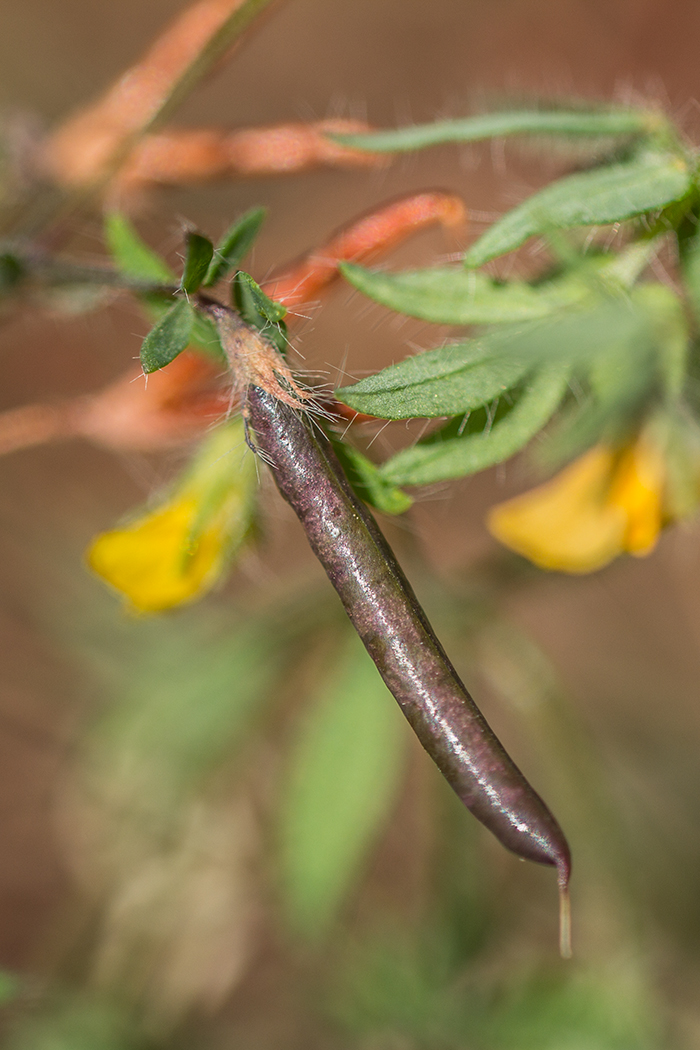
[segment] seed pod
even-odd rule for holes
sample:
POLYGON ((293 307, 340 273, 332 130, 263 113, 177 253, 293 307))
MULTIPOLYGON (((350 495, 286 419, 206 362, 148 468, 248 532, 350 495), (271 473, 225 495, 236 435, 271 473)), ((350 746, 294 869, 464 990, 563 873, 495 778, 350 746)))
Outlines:
POLYGON ((249 385, 245 393, 244 412, 256 446, 271 469, 280 492, 298 515, 313 549, 339 595, 347 613, 379 671, 422 744, 464 804, 509 849, 521 857, 557 868, 560 893, 560 951, 565 958, 570 955, 568 888, 571 861, 568 844, 555 818, 505 751, 464 686, 435 635, 408 582, 372 516, 354 494, 328 441, 314 430, 300 413, 258 386, 249 385))

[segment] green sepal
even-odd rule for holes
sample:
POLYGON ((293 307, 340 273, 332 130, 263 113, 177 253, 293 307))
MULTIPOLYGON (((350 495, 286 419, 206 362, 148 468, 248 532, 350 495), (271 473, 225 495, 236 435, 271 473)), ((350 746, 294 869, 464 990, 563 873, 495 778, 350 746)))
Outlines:
POLYGON ((211 287, 231 270, 237 268, 249 251, 257 236, 267 213, 267 209, 263 207, 255 207, 250 209, 231 225, 219 242, 214 250, 214 254, 203 283, 203 287, 211 287))
POLYGON ((473 142, 496 137, 500 138, 520 134, 551 134, 565 136, 633 136, 657 133, 666 121, 656 113, 630 109, 602 109, 598 111, 560 110, 529 110, 490 113, 462 119, 453 119, 398 129, 356 134, 328 134, 329 138, 345 146, 372 152, 405 152, 451 142, 473 142))
POLYGON ((192 492, 197 498, 197 512, 193 520, 187 540, 187 553, 195 550, 211 521, 223 513, 227 521, 227 544, 226 557, 231 558, 238 552, 244 541, 254 530, 258 491, 258 480, 254 456, 245 444, 245 428, 240 416, 224 422, 211 430, 200 446, 176 487, 183 493, 192 492))
MULTIPOLYGON (((234 281, 234 291, 236 296, 240 296, 242 305, 249 309, 251 304, 257 314, 269 323, 279 323, 286 315, 287 309, 283 304, 276 302, 267 296, 251 276, 243 270, 237 270, 234 281)), ((242 309, 239 309, 245 320, 253 324, 243 313, 242 309)))
POLYGON ((269 298, 251 276, 240 269, 235 275, 232 285, 233 304, 245 322, 260 330, 269 341, 284 355, 288 345, 287 329, 283 319, 287 313, 286 306, 269 298))
POLYGON ((382 512, 392 515, 399 515, 408 510, 414 501, 409 495, 385 479, 377 466, 355 447, 346 443, 333 435, 328 434, 334 450, 354 491, 364 502, 382 512))
POLYGON ((119 271, 132 278, 146 282, 169 285, 176 283, 176 277, 161 257, 145 244, 129 220, 120 212, 110 212, 105 219, 105 236, 108 248, 119 271))
POLYGON ((684 197, 691 189, 691 173, 686 162, 675 154, 647 151, 630 160, 562 178, 529 198, 490 227, 466 254, 464 262, 467 267, 476 268, 493 259, 514 250, 531 237, 545 235, 551 230, 620 222, 661 208, 684 197))
POLYGON ((511 395, 512 402, 505 398, 489 409, 482 408, 467 419, 462 434, 457 433, 460 421, 456 421, 431 438, 397 454, 382 465, 380 472, 387 481, 402 485, 421 485, 470 475, 504 461, 522 449, 549 421, 561 402, 567 390, 570 367, 566 362, 547 364, 524 383, 521 390, 511 395))
POLYGON ((327 934, 362 871, 364 864, 397 796, 407 738, 399 710, 357 637, 349 637, 344 651, 321 686, 320 693, 297 730, 280 796, 283 802, 280 831, 280 862, 282 899, 288 923, 299 937, 316 942, 327 934))
POLYGON ((195 231, 188 231, 186 235, 186 251, 184 267, 179 289, 186 294, 195 294, 202 285, 207 275, 214 251, 214 247, 211 241, 203 235, 195 231))
POLYGON ((196 315, 187 300, 181 299, 174 303, 148 334, 142 345, 140 357, 144 373, 149 374, 166 366, 189 345, 196 315))

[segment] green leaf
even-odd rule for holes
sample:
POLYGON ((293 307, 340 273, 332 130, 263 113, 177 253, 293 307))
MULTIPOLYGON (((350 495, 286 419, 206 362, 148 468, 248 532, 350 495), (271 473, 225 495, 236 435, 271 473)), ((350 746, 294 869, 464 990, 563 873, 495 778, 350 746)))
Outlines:
POLYGON ((534 286, 522 281, 499 282, 484 274, 453 267, 434 267, 427 269, 394 273, 369 270, 355 264, 340 265, 341 274, 359 291, 376 301, 400 313, 435 323, 457 325, 488 324, 526 320, 543 317, 555 310, 581 300, 591 290, 580 280, 553 281, 534 286))
POLYGON ((288 655, 268 626, 251 616, 248 623, 213 631, 211 622, 192 627, 185 622, 141 621, 136 651, 131 650, 128 681, 92 731, 93 761, 99 761, 103 779, 108 777, 134 816, 161 808, 170 813, 178 797, 200 790, 204 778, 222 762, 230 763, 247 741, 252 727, 275 696, 274 685, 288 655))
POLYGON ((127 276, 140 280, 157 284, 174 284, 177 278, 160 256, 151 250, 140 237, 128 219, 118 211, 107 214, 105 221, 105 234, 107 245, 118 269, 127 276))
POLYGON ((210 240, 204 236, 194 231, 189 231, 186 236, 186 252, 184 268, 179 288, 186 294, 194 294, 199 290, 207 274, 213 256, 214 248, 210 240))
POLYGON ((243 304, 252 303, 255 310, 260 315, 269 323, 276 323, 280 321, 286 316, 287 310, 284 305, 269 298, 251 276, 244 271, 240 270, 235 274, 235 294, 240 294, 243 304))
POLYGON ((216 327, 210 319, 195 311, 191 337, 192 345, 225 364, 226 358, 216 327))
POLYGON ((12 1050, 134 1050, 139 1041, 134 1036, 134 1023, 125 1008, 106 1002, 96 992, 87 992, 82 995, 69 996, 53 993, 45 1002, 23 1016, 21 1022, 13 1026, 5 1046, 12 1050))
MULTIPOLYGON (((343 966, 334 968, 333 979, 336 986, 331 1003, 332 1013, 348 1032, 347 1045, 353 1047, 410 1048, 417 1050, 462 1050, 478 1046, 482 1050, 496 1050, 496 1044, 483 1043, 478 1023, 490 1004, 490 997, 484 994, 484 987, 464 978, 464 969, 457 973, 450 965, 447 938, 451 933, 438 918, 434 903, 426 918, 426 929, 415 929, 416 921, 397 922, 393 915, 382 915, 378 933, 366 932, 352 944, 343 966)), ((442 830, 431 825, 434 837, 439 845, 442 830)))
MULTIPOLYGON (((626 437, 644 410, 664 397, 674 412, 685 380, 688 339, 687 326, 682 305, 677 295, 669 288, 656 282, 647 282, 632 289, 629 298, 608 305, 607 310, 616 309, 600 338, 598 348, 593 350, 588 339, 590 353, 579 354, 575 363, 583 391, 559 415, 545 442, 538 449, 538 459, 550 469, 582 453, 594 443, 602 439, 613 443, 626 437)), ((588 336, 594 336, 599 325, 588 324, 588 336)), ((604 322, 604 311, 598 320, 604 322)))
POLYGON ((15 974, 6 970, 0 970, 0 1006, 8 1003, 19 996, 22 990, 22 980, 15 974))
POLYGON ((466 254, 464 261, 467 267, 476 268, 496 257, 514 250, 532 236, 545 235, 549 230, 619 222, 662 207, 683 197, 691 188, 691 175, 687 165, 680 157, 668 153, 647 152, 627 162, 610 165, 562 178, 529 198, 490 227, 466 254))
POLYGON ((318 700, 299 729, 291 752, 289 769, 282 785, 281 864, 283 893, 288 919, 293 929, 310 940, 321 938, 328 930, 359 876, 368 854, 393 805, 399 785, 405 737, 400 712, 358 639, 352 637, 332 676, 325 681, 318 700))
POLYGON ((250 275, 240 269, 235 275, 232 287, 233 301, 235 307, 247 323, 259 329, 272 344, 284 355, 288 345, 287 330, 282 318, 288 313, 285 306, 270 299, 250 275))
POLYGON ((354 491, 366 503, 385 513, 393 515, 401 514, 408 510, 414 501, 410 496, 383 478, 378 467, 357 449, 334 436, 330 435, 334 450, 354 491))
POLYGON ((688 215, 678 231, 679 250, 681 270, 687 291, 687 296, 695 319, 696 327, 700 322, 700 221, 696 209, 688 215))
POLYGON ((474 339, 422 353, 387 368, 353 385, 336 390, 336 396, 351 408, 366 414, 388 419, 449 416, 470 410, 493 400, 516 384, 528 368, 527 359, 494 352, 483 340, 474 339))
POLYGON ((506 460, 524 447, 549 420, 566 394, 570 365, 563 363, 546 366, 528 380, 512 407, 505 406, 502 417, 489 420, 480 432, 467 432, 463 435, 415 445, 391 458, 380 468, 382 476, 395 484, 422 485, 472 474, 506 460))
POLYGON ((594 293, 617 291, 631 287, 647 263, 655 248, 653 240, 633 243, 621 252, 582 258, 562 274, 532 284, 522 281, 499 281, 481 273, 459 267, 432 267, 422 270, 397 272, 373 271, 351 263, 340 264, 340 271, 353 286, 372 299, 400 313, 436 323, 456 325, 475 325, 505 323, 541 318, 572 305, 580 303, 594 293))
POLYGON ((346 146, 374 152, 398 152, 409 151, 449 142, 472 142, 495 137, 502 137, 520 134, 551 134, 569 136, 623 136, 656 133, 666 122, 656 113, 638 110, 612 109, 599 111, 531 110, 492 113, 461 119, 448 120, 398 129, 360 134, 330 134, 329 138, 346 146))
POLYGON ((662 380, 668 397, 672 401, 678 398, 682 391, 686 377, 690 333, 683 304, 678 295, 666 285, 656 282, 647 282, 637 287, 633 293, 635 303, 648 315, 654 341, 656 345, 662 380))
POLYGON ((204 287, 211 287, 231 270, 237 268, 249 251, 258 234, 267 213, 267 209, 263 207, 256 207, 248 210, 228 229, 214 250, 214 255, 203 283, 204 287))
POLYGON ((144 373, 148 374, 165 367, 189 345, 195 317, 193 309, 186 300, 179 300, 173 304, 168 311, 148 334, 142 345, 140 357, 144 373))
POLYGON ((580 969, 571 974, 542 973, 511 979, 510 987, 502 988, 497 1001, 499 1006, 485 1014, 478 1044, 503 1050, 573 1050, 584 1047, 597 1050, 653 1050, 664 1042, 662 1034, 663 1023, 657 1011, 653 992, 634 964, 617 962, 604 968, 580 969))
POLYGON ((417 355, 336 392, 340 399, 354 409, 383 418, 400 419, 415 416, 431 417, 457 415, 493 401, 518 383, 525 375, 541 365, 558 361, 564 355, 570 366, 584 367, 598 355, 618 346, 633 354, 636 344, 648 344, 650 320, 648 312, 634 294, 619 293, 594 299, 592 305, 564 310, 548 318, 498 327, 477 338, 417 355))
POLYGON ((0 294, 5 294, 13 290, 18 283, 26 276, 26 271, 24 263, 15 254, 10 251, 2 251, 0 254, 0 294))

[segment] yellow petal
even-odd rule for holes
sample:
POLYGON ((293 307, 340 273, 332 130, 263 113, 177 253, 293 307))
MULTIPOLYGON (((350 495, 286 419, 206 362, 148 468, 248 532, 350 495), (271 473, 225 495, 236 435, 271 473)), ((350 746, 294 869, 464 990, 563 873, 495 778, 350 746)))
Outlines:
POLYGON ((227 538, 220 515, 200 533, 195 544, 188 543, 198 511, 198 502, 191 498, 172 501, 123 528, 103 533, 95 539, 87 554, 88 563, 95 572, 126 597, 131 607, 142 612, 158 612, 195 599, 214 584, 222 571, 225 559, 227 538))
POLYGON ((547 483, 491 509, 487 521, 489 529, 494 536, 507 546, 526 557, 542 568, 572 573, 588 573, 605 565, 626 548, 627 515, 624 508, 608 499, 616 458, 613 450, 599 444, 547 483))
POLYGON ((622 454, 616 468, 609 495, 609 501, 623 510, 627 519, 624 541, 625 549, 636 556, 645 556, 655 547, 662 526, 663 512, 663 500, 666 472, 665 461, 659 446, 642 435, 635 443, 622 454))
POLYGON ((243 420, 230 420, 211 431, 198 450, 171 495, 157 507, 121 527, 98 536, 87 553, 87 561, 92 570, 123 595, 132 608, 141 612, 158 612, 200 598, 218 582, 232 557, 248 535, 253 518, 257 480, 254 458, 246 446, 243 420))

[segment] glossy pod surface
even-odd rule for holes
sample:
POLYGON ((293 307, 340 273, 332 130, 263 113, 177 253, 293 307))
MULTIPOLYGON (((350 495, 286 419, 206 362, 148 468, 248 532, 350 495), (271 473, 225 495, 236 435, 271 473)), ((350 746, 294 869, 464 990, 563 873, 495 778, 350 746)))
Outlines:
POLYGON ((567 885, 570 867, 569 847, 557 821, 500 744, 449 661, 392 552, 373 518, 354 494, 327 440, 313 431, 301 415, 256 386, 250 386, 246 393, 246 417, 257 447, 270 466, 280 491, 299 517, 311 545, 339 595, 347 613, 382 676, 423 745, 462 801, 509 849, 524 858, 557 867, 560 884, 567 885))

